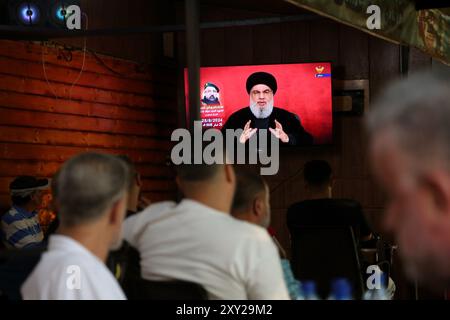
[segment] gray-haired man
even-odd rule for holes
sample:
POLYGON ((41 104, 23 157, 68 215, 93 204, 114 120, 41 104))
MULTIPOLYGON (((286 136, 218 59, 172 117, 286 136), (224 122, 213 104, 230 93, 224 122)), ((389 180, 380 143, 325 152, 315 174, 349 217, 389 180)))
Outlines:
POLYGON ((44 253, 39 263, 22 287, 21 292, 24 299, 109 299, 126 299, 119 285, 104 263, 110 249, 118 248, 122 241, 121 229, 127 206, 127 194, 129 189, 130 175, 127 164, 116 156, 94 153, 85 153, 74 157, 65 163, 54 178, 53 191, 56 206, 60 219, 60 226, 56 235, 52 235, 49 240, 48 252, 44 253))
POLYGON ((385 229, 394 234, 408 275, 435 289, 448 285, 450 278, 450 84, 448 80, 438 79, 428 74, 418 74, 389 87, 381 97, 368 118, 368 126, 370 137, 370 154, 375 175, 388 194, 388 200, 384 222, 385 229))

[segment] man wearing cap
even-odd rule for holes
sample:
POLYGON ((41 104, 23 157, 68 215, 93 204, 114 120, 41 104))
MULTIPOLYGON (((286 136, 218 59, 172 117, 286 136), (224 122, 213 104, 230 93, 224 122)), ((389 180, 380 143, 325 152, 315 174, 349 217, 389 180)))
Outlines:
POLYGON ((1 218, 2 236, 2 240, 8 248, 25 248, 37 246, 41 244, 44 236, 39 223, 38 214, 36 210, 42 201, 42 190, 48 188, 49 184, 48 179, 41 179, 39 180, 34 177, 28 176, 19 176, 11 182, 10 187, 12 206, 10 210, 1 218))
POLYGON ((249 76, 246 82, 246 89, 249 95, 250 101, 249 106, 241 109, 232 114, 224 125, 223 129, 242 129, 244 130, 240 138, 240 143, 245 143, 256 133, 258 129, 264 129, 268 130, 277 138, 281 141, 281 145, 308 145, 313 143, 313 137, 302 126, 298 116, 286 110, 280 108, 274 107, 274 96, 277 91, 277 82, 275 78, 272 74, 264 72, 255 72, 249 76))
POLYGON ((201 101, 202 105, 220 105, 219 96, 220 89, 214 84, 210 82, 206 82, 208 83, 205 83, 201 101))

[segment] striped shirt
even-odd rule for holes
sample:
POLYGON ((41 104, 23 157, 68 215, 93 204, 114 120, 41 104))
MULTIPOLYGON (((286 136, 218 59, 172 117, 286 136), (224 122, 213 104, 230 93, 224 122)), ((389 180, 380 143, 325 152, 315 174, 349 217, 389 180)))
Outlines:
POLYGON ((8 248, 23 248, 32 247, 41 244, 44 237, 39 223, 37 211, 31 213, 24 209, 14 205, 8 212, 4 214, 1 220, 2 238, 3 241, 8 248))

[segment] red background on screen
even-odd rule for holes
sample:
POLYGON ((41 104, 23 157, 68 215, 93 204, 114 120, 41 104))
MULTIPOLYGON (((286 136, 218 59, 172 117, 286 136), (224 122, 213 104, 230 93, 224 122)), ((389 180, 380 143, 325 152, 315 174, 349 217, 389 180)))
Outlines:
MULTIPOLYGON (((277 79, 278 89, 274 97, 274 106, 285 109, 298 115, 305 130, 313 135, 315 144, 326 144, 332 142, 332 109, 331 76, 317 77, 316 67, 324 67, 322 74, 331 74, 331 63, 304 63, 298 64, 220 67, 201 67, 200 78, 201 87, 199 94, 200 100, 203 90, 203 85, 207 82, 211 82, 220 88, 220 101, 224 108, 224 123, 233 112, 249 105, 249 96, 246 90, 246 81, 249 75, 255 72, 262 71, 270 73, 277 79)), ((185 69, 185 80, 186 106, 188 106, 188 90, 187 69, 185 69)))

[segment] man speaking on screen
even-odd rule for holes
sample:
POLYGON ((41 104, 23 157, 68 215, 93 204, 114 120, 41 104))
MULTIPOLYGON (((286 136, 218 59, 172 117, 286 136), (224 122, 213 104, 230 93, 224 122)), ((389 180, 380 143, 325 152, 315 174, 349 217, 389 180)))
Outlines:
POLYGON ((246 82, 246 89, 249 95, 250 105, 233 113, 228 119, 222 130, 231 129, 244 129, 240 137, 240 142, 245 143, 260 129, 265 129, 270 131, 270 133, 280 140, 281 145, 289 145, 293 146, 300 145, 309 145, 313 143, 313 137, 302 127, 299 117, 295 114, 283 109, 274 106, 274 96, 277 91, 277 82, 275 78, 272 74, 264 72, 255 72, 249 76, 246 82))

